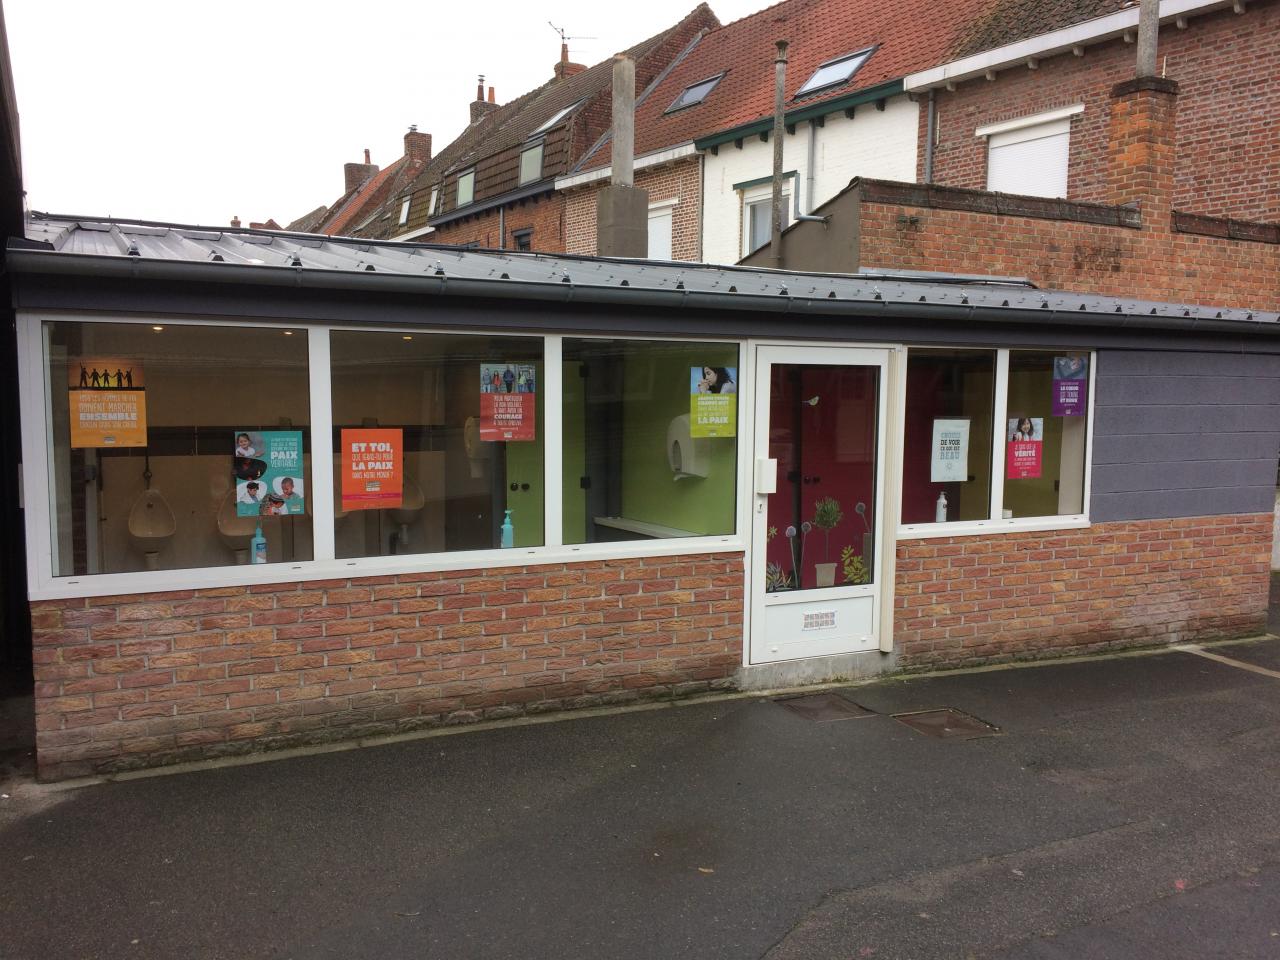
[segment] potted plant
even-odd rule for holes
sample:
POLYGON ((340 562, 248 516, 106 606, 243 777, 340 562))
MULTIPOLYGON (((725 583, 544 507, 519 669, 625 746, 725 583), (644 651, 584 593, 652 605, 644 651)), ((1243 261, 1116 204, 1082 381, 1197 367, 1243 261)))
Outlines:
POLYGON ((816 587, 834 587, 836 563, 829 560, 829 534, 843 519, 843 513, 839 502, 831 497, 825 497, 815 502, 812 525, 824 532, 824 562, 815 564, 816 587))

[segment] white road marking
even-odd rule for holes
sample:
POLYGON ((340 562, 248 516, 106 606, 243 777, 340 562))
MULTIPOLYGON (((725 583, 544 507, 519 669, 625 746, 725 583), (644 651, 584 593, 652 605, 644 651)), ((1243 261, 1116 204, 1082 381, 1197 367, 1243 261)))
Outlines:
POLYGON ((1173 650, 1195 654, 1224 664, 1233 667, 1280 680, 1280 671, 1273 670, 1231 658, 1207 651, 1197 645, 1190 644, 1172 646, 1173 650))

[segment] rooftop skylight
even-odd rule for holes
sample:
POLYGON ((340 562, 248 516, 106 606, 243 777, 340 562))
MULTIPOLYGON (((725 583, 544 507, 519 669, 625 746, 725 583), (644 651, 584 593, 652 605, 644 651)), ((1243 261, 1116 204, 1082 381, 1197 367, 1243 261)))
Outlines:
POLYGON ((531 139, 547 132, 562 120, 578 106, 583 101, 579 100, 560 110, 531 133, 529 137, 531 139))
POLYGON ((722 79, 724 73, 695 83, 685 88, 664 112, 671 113, 702 102, 722 79))
POLYGON ((822 64, 795 94, 796 98, 824 89, 848 82, 876 50, 872 47, 834 59, 822 64))

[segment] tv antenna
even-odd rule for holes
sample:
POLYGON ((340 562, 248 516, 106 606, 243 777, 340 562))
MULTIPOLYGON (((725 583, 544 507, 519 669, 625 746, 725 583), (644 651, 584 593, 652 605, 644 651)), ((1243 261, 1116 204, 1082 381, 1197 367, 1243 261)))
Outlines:
POLYGON ((581 39, 592 40, 599 38, 592 36, 568 36, 567 31, 563 28, 558 27, 549 20, 548 24, 559 36, 563 45, 567 48, 569 41, 581 39))

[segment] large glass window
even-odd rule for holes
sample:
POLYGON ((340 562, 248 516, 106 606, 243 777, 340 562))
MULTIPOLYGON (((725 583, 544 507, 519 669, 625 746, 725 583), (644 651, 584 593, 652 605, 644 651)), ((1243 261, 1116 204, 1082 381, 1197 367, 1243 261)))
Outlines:
MULTIPOLYGON (((766 190, 747 194, 744 199, 743 226, 743 247, 744 255, 752 253, 770 242, 772 230, 772 200, 770 191, 766 190)), ((790 192, 784 188, 782 199, 782 229, 786 229, 790 224, 790 192)))
POLYGON ((991 460, 997 352, 911 350, 908 356, 902 482, 902 522, 906 524, 988 519, 991 511, 991 460))
POLYGON ((543 149, 544 143, 540 142, 521 151, 519 162, 519 184, 523 185, 540 179, 542 175, 543 149))
POLYGON ((307 560, 312 558, 310 405, 307 336, 304 330, 164 324, 88 323, 61 321, 44 323, 48 389, 48 421, 53 571, 56 576, 225 566, 239 563, 307 560))
POLYGON ((565 339, 563 347, 563 536, 566 544, 734 533, 736 508, 738 348, 737 344, 565 339))
POLYGON ((471 204, 474 200, 475 171, 471 170, 459 175, 456 182, 456 193, 455 206, 459 208, 471 204))
POLYGON ((1008 375, 1008 402, 1004 425, 1006 449, 1002 516, 1009 518, 1083 514, 1083 503, 1089 370, 1087 355, 1053 352, 1010 351, 1008 375))
POLYGON ((543 349, 541 338, 356 331, 331 332, 335 534, 336 557, 349 558, 543 545, 544 487, 543 349))

